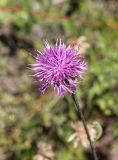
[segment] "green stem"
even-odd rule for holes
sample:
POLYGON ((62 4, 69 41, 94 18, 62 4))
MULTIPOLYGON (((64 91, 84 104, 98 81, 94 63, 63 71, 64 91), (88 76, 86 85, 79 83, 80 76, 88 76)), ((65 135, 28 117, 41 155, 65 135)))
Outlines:
POLYGON ((86 134, 90 144, 91 149, 94 159, 94 160, 98 160, 95 148, 90 136, 86 123, 85 119, 81 110, 77 99, 75 94, 72 94, 72 98, 74 102, 76 108, 78 112, 78 115, 82 121, 86 134))

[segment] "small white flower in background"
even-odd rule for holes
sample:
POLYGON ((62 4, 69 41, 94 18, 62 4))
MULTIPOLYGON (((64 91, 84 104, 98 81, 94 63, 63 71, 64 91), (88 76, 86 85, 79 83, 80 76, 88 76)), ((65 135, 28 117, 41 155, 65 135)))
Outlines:
POLYGON ((90 47, 90 45, 87 41, 87 37, 85 36, 81 36, 77 38, 75 37, 68 39, 67 44, 70 45, 68 44, 73 44, 76 51, 77 49, 78 51, 78 45, 79 47, 78 55, 79 54, 83 56, 85 56, 87 52, 87 51, 90 47))
POLYGON ((52 0, 52 4, 54 5, 58 5, 65 2, 67 0, 52 0))
POLYGON ((75 48, 77 48, 79 44, 80 47, 79 54, 84 55, 85 55, 88 48, 90 48, 90 46, 88 42, 87 43, 87 38, 84 36, 80 36, 76 41, 75 48))
MULTIPOLYGON (((80 145, 82 145, 84 148, 89 149, 90 146, 89 143, 85 130, 83 126, 82 122, 78 122, 76 123, 72 123, 71 126, 74 131, 74 133, 68 138, 68 142, 69 142, 73 141, 73 145, 75 149, 76 148, 80 145)), ((100 137, 102 133, 102 129, 98 122, 93 122, 92 124, 88 124, 87 126, 92 142, 95 142, 99 137, 100 139, 100 137)))
POLYGON ((54 160, 54 156, 55 156, 52 145, 50 144, 48 144, 42 143, 38 145, 38 153, 35 155, 33 160, 54 160))

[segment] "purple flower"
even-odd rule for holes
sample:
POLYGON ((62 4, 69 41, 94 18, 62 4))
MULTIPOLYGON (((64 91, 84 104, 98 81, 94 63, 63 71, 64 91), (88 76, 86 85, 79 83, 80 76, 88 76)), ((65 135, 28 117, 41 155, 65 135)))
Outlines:
POLYGON ((87 66, 85 60, 78 54, 78 50, 80 49, 75 49, 74 45, 72 45, 66 46, 60 39, 59 43, 58 40, 54 46, 49 45, 49 44, 46 40, 45 44, 45 48, 43 52, 37 51, 37 54, 35 58, 36 60, 35 64, 33 64, 31 65, 35 73, 34 75, 40 83, 41 85, 40 91, 44 93, 48 86, 54 86, 54 90, 57 91, 58 95, 65 96, 63 95, 67 92, 72 93, 76 90, 77 84, 82 78, 82 74, 85 73, 84 70, 87 70, 87 66))

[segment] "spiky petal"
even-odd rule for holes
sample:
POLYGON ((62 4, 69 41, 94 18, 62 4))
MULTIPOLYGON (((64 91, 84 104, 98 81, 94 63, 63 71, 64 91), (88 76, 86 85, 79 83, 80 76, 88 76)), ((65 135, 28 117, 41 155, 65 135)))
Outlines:
POLYGON ((66 92, 73 93, 75 90, 77 86, 77 79, 80 81, 82 78, 82 74, 86 72, 83 71, 87 70, 87 66, 85 60, 78 54, 78 50, 74 48, 74 45, 71 45, 67 46, 60 40, 59 42, 55 42, 57 43, 53 46, 49 45, 49 44, 46 40, 45 44, 45 48, 43 52, 37 51, 38 54, 37 54, 35 58, 36 60, 35 64, 33 64, 31 65, 35 73, 34 76, 38 79, 38 83, 39 81, 41 85, 40 91, 44 93, 48 86, 54 86, 54 90, 56 90, 58 94, 59 95, 64 96, 66 92))

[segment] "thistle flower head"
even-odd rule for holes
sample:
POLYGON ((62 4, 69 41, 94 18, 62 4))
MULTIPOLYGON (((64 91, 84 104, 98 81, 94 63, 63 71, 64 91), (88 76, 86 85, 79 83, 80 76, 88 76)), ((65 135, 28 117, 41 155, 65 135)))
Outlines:
POLYGON ((37 79, 39 83, 40 81, 41 86, 40 91, 44 93, 48 86, 53 86, 55 91, 57 91, 58 95, 62 95, 62 96, 67 92, 73 93, 75 90, 78 82, 77 81, 78 78, 79 82, 82 78, 82 74, 86 72, 83 71, 87 70, 87 66, 85 60, 78 54, 78 50, 74 48, 74 45, 71 45, 67 46, 60 40, 59 42, 58 40, 54 46, 49 45, 49 44, 46 40, 45 44, 45 48, 43 52, 37 51, 37 54, 35 58, 36 60, 35 64, 32 64, 32 67, 35 73, 34 75, 37 79))

